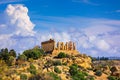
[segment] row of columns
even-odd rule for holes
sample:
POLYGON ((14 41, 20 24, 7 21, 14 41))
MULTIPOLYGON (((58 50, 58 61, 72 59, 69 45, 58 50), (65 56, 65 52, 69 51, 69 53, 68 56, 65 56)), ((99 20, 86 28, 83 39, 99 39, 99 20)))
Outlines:
POLYGON ((62 42, 58 42, 57 45, 57 50, 76 50, 76 48, 75 43, 74 43, 70 41, 71 42, 66 42, 66 44, 65 44, 62 42))

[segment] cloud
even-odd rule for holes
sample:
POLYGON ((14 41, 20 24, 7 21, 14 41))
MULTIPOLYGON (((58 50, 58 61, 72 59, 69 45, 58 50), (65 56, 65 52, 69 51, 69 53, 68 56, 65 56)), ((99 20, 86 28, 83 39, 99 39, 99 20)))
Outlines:
MULTIPOLYGON (((63 18, 65 17, 58 17, 44 16, 40 18, 44 21, 41 22, 40 20, 39 25, 42 25, 40 26, 45 27, 51 32, 54 34, 57 32, 59 32, 55 35, 57 35, 57 39, 62 40, 60 41, 64 40, 58 37, 61 37, 61 33, 64 32, 68 34, 65 36, 69 36, 69 39, 75 42, 76 42, 78 50, 83 53, 87 53, 88 55, 97 56, 118 56, 120 55, 119 53, 120 49, 120 45, 117 44, 120 44, 119 40, 120 38, 120 27, 119 29, 120 24, 120 20, 116 20, 100 18, 90 18, 76 17, 69 17, 63 18), (53 28, 55 30, 50 31, 51 29, 49 28, 53 28)), ((50 34, 52 35, 50 36, 56 36, 54 35, 50 34)))
POLYGON ((0 4, 4 4, 8 3, 19 2, 24 1, 22 0, 0 0, 0 4))
POLYGON ((34 33, 33 29, 35 25, 30 21, 30 17, 28 15, 28 11, 27 7, 24 6, 20 4, 14 5, 9 4, 7 7, 7 9, 5 11, 6 20, 5 24, 1 24, 7 27, 3 29, 8 31, 5 32, 11 33, 15 35, 19 35, 26 36, 30 35, 33 36, 35 32, 34 33))
POLYGON ((1 17, 3 17, 3 19, 1 19, 2 21, 0 24, 0 48, 4 48, 6 47, 10 49, 12 48, 17 50, 18 52, 23 51, 23 50, 31 47, 35 45, 33 36, 35 35, 35 31, 33 30, 35 25, 31 22, 30 17, 28 15, 28 8, 21 4, 19 4, 13 5, 9 4, 6 9, 3 16, 0 16, 1 17))
POLYGON ((120 10, 118 10, 114 11, 119 13, 120 11, 120 10))
POLYGON ((110 45, 104 40, 99 40, 96 44, 99 49, 104 51, 108 51, 110 49, 110 45))
POLYGON ((99 4, 91 2, 90 0, 72 0, 72 2, 76 2, 88 4, 98 6, 99 4))

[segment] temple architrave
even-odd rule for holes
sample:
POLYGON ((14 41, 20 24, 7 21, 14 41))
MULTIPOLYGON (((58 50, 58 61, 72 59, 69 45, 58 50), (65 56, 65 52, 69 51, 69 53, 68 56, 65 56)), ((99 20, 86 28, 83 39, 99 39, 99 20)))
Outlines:
POLYGON ((78 54, 79 53, 76 49, 76 47, 75 43, 71 41, 69 42, 63 43, 65 42, 57 42, 57 43, 52 39, 49 40, 41 43, 41 45, 42 49, 46 52, 44 53, 49 53, 55 56, 58 55, 59 52, 63 52, 70 55, 78 54))

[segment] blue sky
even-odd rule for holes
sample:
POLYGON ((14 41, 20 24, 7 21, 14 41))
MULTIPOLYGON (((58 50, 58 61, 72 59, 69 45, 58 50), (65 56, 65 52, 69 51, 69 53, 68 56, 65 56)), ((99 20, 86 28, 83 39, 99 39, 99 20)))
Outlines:
POLYGON ((31 48, 35 46, 36 45, 40 45, 40 41, 41 42, 50 38, 54 38, 57 41, 62 41, 64 42, 69 41, 73 41, 77 44, 77 48, 81 53, 85 53, 92 56, 120 56, 120 40, 119 42, 120 36, 120 8, 119 3, 120 5, 120 0, 68 0, 38 0, 40 1, 32 0, 0 0, 0 48, 4 48, 7 47, 10 49, 14 48, 17 52, 22 53, 23 50, 31 48))

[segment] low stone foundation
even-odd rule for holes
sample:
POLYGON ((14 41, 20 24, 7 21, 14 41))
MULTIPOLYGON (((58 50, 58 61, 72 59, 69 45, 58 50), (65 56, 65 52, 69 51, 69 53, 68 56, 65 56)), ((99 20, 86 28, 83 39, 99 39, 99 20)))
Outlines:
POLYGON ((52 55, 52 56, 56 56, 61 52, 63 52, 69 55, 74 55, 81 54, 76 50, 53 50, 52 55))

